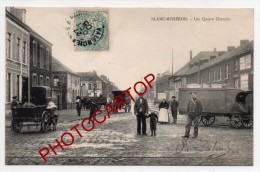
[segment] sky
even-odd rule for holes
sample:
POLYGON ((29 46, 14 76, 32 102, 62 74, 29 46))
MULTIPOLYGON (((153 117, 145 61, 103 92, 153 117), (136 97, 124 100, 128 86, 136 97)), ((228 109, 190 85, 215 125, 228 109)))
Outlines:
POLYGON ((108 8, 109 12, 109 50, 100 52, 79 51, 75 51, 72 40, 69 37, 65 29, 68 25, 66 21, 72 21, 69 16, 73 15, 73 8, 26 8, 26 23, 39 34, 53 44, 52 51, 52 55, 74 71, 77 72, 91 71, 96 70, 99 75, 104 74, 121 89, 125 89, 129 87, 133 87, 135 82, 139 81, 145 76, 151 72, 155 75, 167 71, 172 72, 172 56, 173 58, 173 73, 189 61, 189 51, 192 50, 193 57, 201 51, 211 51, 215 48, 219 51, 226 51, 228 46, 239 46, 240 40, 244 39, 253 40, 254 36, 253 25, 253 10, 249 9, 199 9, 139 8, 108 8), (151 17, 187 17, 188 21, 153 21, 151 17), (202 18, 212 18, 216 19, 216 17, 229 18, 229 21, 203 21, 202 18), (202 19, 199 21, 194 21, 194 17, 202 19))

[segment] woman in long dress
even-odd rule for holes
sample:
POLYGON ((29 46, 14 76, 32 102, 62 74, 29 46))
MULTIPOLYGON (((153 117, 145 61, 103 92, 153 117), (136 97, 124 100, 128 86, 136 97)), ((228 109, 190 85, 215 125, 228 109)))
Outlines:
POLYGON ((169 122, 169 117, 168 112, 169 104, 165 101, 167 100, 163 99, 159 106, 159 115, 158 122, 162 124, 165 124, 169 122))

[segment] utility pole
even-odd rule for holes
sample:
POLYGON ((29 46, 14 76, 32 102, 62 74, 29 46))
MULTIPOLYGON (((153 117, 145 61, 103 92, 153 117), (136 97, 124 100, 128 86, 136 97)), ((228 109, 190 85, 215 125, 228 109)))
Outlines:
POLYGON ((173 48, 172 50, 172 76, 173 74, 173 48))

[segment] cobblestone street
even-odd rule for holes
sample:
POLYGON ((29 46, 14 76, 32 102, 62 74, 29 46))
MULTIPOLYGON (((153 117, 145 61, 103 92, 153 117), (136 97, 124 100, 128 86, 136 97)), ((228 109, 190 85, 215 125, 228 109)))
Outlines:
MULTIPOLYGON (((157 137, 150 136, 149 125, 149 119, 147 122, 148 136, 140 136, 136 135, 136 117, 131 113, 122 113, 114 114, 102 124, 96 125, 94 130, 90 132, 86 132, 81 129, 83 137, 79 138, 75 131, 75 141, 73 145, 65 147, 63 151, 59 148, 56 149, 58 155, 56 157, 51 151, 47 158, 47 163, 44 163, 38 152, 41 148, 50 144, 55 145, 55 138, 59 139, 63 132, 67 131, 77 123, 81 123, 76 115, 76 111, 72 110, 59 111, 60 115, 59 123, 56 131, 51 131, 47 133, 41 133, 32 126, 29 130, 26 126, 21 133, 16 133, 10 130, 10 118, 6 124, 6 164, 12 165, 17 164, 37 164, 56 165, 60 164, 83 165, 252 165, 253 161, 253 129, 233 129, 227 125, 207 127, 201 126, 199 130, 199 138, 184 140, 180 137, 184 134, 185 122, 185 116, 179 114, 178 124, 165 124, 167 125, 158 124, 157 129, 157 137)), ((87 110, 81 114, 88 114, 87 110)), ((82 115, 82 119, 87 116, 82 115)))

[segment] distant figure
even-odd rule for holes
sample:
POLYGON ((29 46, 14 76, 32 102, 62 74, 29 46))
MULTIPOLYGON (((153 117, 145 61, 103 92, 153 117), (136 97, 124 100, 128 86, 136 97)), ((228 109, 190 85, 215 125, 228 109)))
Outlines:
MULTIPOLYGON (((91 101, 90 106, 90 116, 88 117, 93 118, 93 116, 96 110, 98 110, 98 105, 93 101, 91 101)), ((90 122, 91 121, 87 122, 90 123, 90 122)))
POLYGON ((185 138, 189 138, 190 130, 193 121, 194 123, 194 133, 192 138, 197 138, 198 134, 199 116, 201 114, 202 110, 202 106, 201 102, 197 99, 196 94, 195 92, 191 92, 190 95, 191 95, 191 99, 188 103, 187 110, 187 123, 185 129, 186 129, 185 134, 185 135, 181 137, 185 138))
POLYGON ((165 124, 169 122, 169 116, 168 112, 169 104, 165 101, 167 100, 163 99, 159 106, 159 115, 158 122, 162 123, 160 124, 165 124))
POLYGON ((82 102, 80 96, 77 96, 76 99, 76 108, 78 116, 81 116, 81 114, 82 102))
POLYGON ((137 132, 139 136, 141 133, 141 127, 142 129, 142 133, 143 135, 147 135, 146 130, 146 116, 148 112, 148 104, 146 99, 145 99, 141 94, 138 99, 136 99, 134 107, 134 114, 136 115, 137 119, 137 132), (142 123, 142 127, 141 125, 142 123))
POLYGON ((152 112, 146 117, 149 118, 150 118, 150 124, 151 136, 156 136, 156 132, 157 126, 158 117, 157 114, 156 114, 153 112, 152 112))
POLYGON ((172 100, 170 104, 172 115, 173 119, 173 123, 176 124, 177 122, 177 113, 178 105, 178 101, 177 101, 175 96, 172 96, 172 100))

